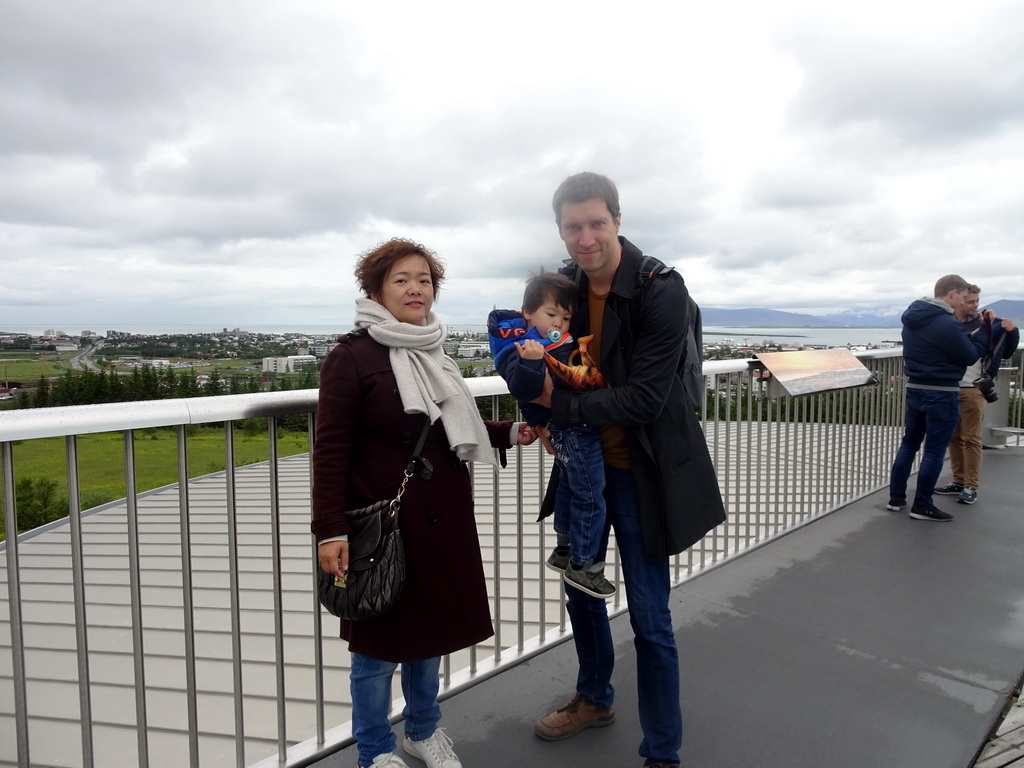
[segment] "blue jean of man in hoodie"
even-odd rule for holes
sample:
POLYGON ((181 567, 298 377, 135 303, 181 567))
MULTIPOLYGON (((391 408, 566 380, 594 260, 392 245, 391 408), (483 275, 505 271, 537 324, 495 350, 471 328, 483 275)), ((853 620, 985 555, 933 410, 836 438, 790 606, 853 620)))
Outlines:
POLYGON ((906 421, 905 432, 892 468, 890 487, 890 497, 897 501, 906 499, 908 481, 915 457, 923 442, 925 443, 912 508, 925 509, 932 507, 934 489, 942 468, 944 456, 960 418, 960 392, 927 390, 907 386, 906 395, 906 421))

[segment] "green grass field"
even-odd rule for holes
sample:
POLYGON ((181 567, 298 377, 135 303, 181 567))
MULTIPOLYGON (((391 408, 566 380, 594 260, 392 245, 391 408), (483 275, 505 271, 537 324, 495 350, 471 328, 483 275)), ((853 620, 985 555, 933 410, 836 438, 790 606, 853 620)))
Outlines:
POLYGON ((20 381, 26 386, 34 386, 41 376, 59 376, 68 366, 67 360, 73 355, 69 353, 35 353, 23 350, 6 350, 0 352, 0 383, 7 381, 20 381))
POLYGON ((221 359, 204 362, 204 370, 211 371, 215 368, 222 373, 236 373, 243 372, 255 374, 261 373, 262 369, 262 359, 221 359))
MULTIPOLYGON (((41 376, 53 377, 61 375, 70 365, 69 361, 75 354, 67 352, 61 353, 0 349, 0 385, 6 380, 19 381, 26 386, 34 386, 41 376)), ((223 375, 237 374, 260 375, 262 359, 228 359, 203 361, 202 373, 209 373, 216 369, 223 375)), ((101 365, 106 361, 101 355, 93 360, 101 365)), ((123 369, 127 374, 132 369, 123 369)))
MULTIPOLYGON (((260 375, 262 371, 262 359, 216 359, 214 360, 203 360, 201 365, 191 369, 196 373, 204 373, 208 374, 215 370, 223 374, 233 374, 246 373, 256 375, 260 375)), ((98 364, 104 367, 114 364, 115 360, 111 358, 96 357, 92 359, 98 364)), ((132 368, 123 366, 119 370, 126 372, 130 372, 132 368)), ((179 373, 190 369, 178 369, 179 373)), ((187 360, 194 360, 194 358, 180 358, 187 360)), ((176 361, 179 358, 168 358, 176 361)))
MULTIPOLYGON (((126 493, 124 466, 125 439, 122 432, 80 436, 77 440, 78 468, 82 508, 86 509, 124 497, 126 493)), ((136 483, 139 493, 177 482, 177 448, 176 431, 169 428, 139 430, 135 434, 136 483)), ((67 494, 66 442, 63 437, 15 442, 13 448, 15 485, 26 478, 57 481, 59 494, 67 494)), ((187 447, 189 478, 225 470, 225 438, 223 429, 212 427, 188 427, 187 447)), ((269 440, 265 427, 251 433, 236 428, 234 442, 236 466, 269 460, 269 440)), ((301 432, 281 432, 278 442, 279 456, 288 456, 308 451, 308 435, 301 432)))

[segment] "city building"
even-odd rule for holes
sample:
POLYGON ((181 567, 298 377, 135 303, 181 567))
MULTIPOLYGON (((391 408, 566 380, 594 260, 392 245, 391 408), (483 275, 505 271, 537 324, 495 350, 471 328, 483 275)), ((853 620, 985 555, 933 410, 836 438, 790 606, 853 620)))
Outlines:
POLYGON ((316 365, 316 357, 312 355, 296 355, 294 356, 276 356, 263 358, 263 365, 262 369, 264 373, 293 373, 316 365))
POLYGON ((461 342, 458 347, 458 356, 463 358, 474 357, 480 355, 490 357, 490 346, 488 341, 470 341, 466 340, 461 342))
POLYGON ((310 354, 316 357, 323 358, 327 356, 333 348, 337 346, 337 342, 329 343, 316 344, 309 349, 310 354))

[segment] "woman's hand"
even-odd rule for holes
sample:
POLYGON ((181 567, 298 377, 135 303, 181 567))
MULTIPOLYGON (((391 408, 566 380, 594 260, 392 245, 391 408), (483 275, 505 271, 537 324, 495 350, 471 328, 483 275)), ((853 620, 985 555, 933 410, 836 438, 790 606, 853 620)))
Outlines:
POLYGON ((349 562, 349 541, 330 541, 319 545, 317 550, 320 566, 322 570, 335 576, 341 578, 347 573, 349 562))
POLYGON ((519 424, 519 429, 517 441, 517 445, 522 446, 527 446, 532 444, 537 438, 537 432, 535 428, 529 426, 524 422, 519 424))

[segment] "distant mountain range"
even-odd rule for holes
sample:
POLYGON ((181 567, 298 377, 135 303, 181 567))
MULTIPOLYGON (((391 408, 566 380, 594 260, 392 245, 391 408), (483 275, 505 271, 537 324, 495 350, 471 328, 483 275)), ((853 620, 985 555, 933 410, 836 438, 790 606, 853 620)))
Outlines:
MULTIPOLYGON (((774 327, 900 327, 900 315, 882 315, 849 312, 824 315, 813 315, 780 311, 762 308, 728 309, 709 307, 702 307, 702 324, 708 326, 761 328, 774 327)), ((998 316, 1012 319, 1019 325, 1024 325, 1024 300, 1000 300, 982 307, 995 310, 998 316)))

